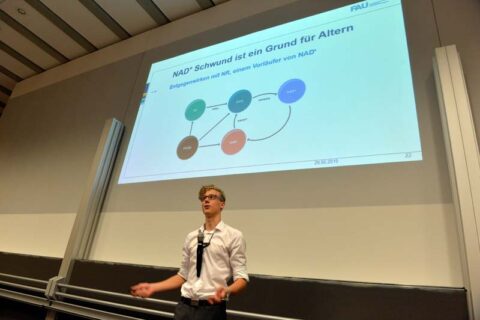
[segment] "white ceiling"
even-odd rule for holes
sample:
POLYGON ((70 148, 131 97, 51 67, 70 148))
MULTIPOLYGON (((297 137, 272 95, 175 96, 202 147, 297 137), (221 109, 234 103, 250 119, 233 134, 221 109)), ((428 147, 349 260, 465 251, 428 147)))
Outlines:
POLYGON ((54 67, 95 51, 115 43, 183 17, 212 7, 228 0, 0 0, 0 116, 16 83, 54 67))

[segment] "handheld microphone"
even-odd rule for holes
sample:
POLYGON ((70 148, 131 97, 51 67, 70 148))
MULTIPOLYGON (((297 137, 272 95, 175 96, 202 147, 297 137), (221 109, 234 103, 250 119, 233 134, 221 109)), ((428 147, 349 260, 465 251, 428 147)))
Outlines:
POLYGON ((203 232, 200 230, 198 230, 198 235, 197 237, 198 245, 202 245, 203 247, 204 239, 204 232, 203 232))

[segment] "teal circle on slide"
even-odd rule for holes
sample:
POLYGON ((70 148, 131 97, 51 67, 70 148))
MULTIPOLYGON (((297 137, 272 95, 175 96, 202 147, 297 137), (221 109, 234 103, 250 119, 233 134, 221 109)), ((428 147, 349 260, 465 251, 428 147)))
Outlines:
POLYGON ((246 90, 240 90, 236 92, 235 92, 230 98, 228 102, 228 107, 230 111, 234 113, 238 113, 244 111, 250 104, 252 100, 252 95, 250 91, 246 90))
POLYGON ((187 107, 185 112, 185 116, 188 121, 194 121, 196 120, 202 116, 206 108, 206 104, 204 100, 200 99, 193 100, 187 107))

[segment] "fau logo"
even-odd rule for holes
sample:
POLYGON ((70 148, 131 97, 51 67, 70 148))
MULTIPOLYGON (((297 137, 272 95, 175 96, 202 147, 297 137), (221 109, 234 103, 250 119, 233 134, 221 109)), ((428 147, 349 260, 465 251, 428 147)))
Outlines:
POLYGON ((352 11, 350 12, 357 11, 363 9, 368 8, 368 2, 362 2, 364 3, 353 5, 352 5, 350 9, 352 11))

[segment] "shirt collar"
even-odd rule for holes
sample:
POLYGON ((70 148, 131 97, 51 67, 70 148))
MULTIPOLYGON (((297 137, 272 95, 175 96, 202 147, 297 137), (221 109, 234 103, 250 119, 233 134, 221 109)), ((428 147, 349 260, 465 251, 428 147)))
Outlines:
MULTIPOLYGON (((214 231, 223 231, 225 228, 225 224, 222 219, 216 226, 214 229, 214 231)), ((200 228, 201 232, 204 232, 205 230, 204 224, 202 224, 202 226, 200 228)))

